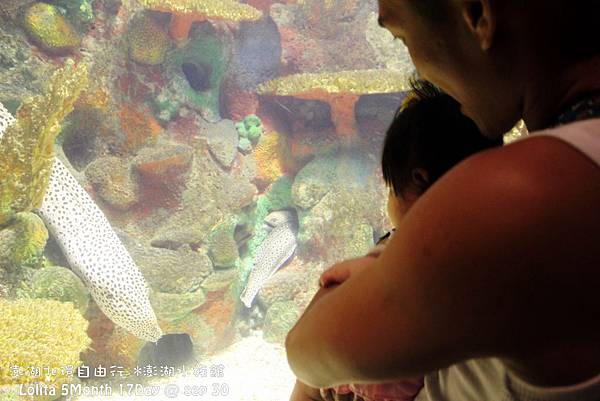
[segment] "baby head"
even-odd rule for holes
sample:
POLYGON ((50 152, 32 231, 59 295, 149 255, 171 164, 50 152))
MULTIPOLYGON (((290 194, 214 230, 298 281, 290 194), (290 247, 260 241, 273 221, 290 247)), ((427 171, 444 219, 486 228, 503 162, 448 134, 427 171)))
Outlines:
POLYGON ((502 144, 502 139, 492 140, 483 136, 473 121, 461 113, 459 103, 426 81, 418 80, 412 83, 412 89, 396 114, 393 121, 387 131, 382 154, 382 168, 384 180, 389 189, 388 206, 389 217, 394 226, 398 225, 401 218, 421 195, 443 175, 462 160, 475 153, 502 144))

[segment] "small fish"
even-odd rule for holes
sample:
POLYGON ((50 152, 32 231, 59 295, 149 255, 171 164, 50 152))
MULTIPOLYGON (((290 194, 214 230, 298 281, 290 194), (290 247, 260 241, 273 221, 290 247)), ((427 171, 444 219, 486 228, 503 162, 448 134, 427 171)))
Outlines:
POLYGON ((250 308, 255 297, 263 286, 275 272, 289 261, 293 256, 297 247, 297 239, 298 225, 295 213, 291 211, 277 211, 268 215, 265 220, 266 225, 270 231, 265 239, 256 250, 253 269, 250 273, 246 286, 240 298, 246 307, 250 308))

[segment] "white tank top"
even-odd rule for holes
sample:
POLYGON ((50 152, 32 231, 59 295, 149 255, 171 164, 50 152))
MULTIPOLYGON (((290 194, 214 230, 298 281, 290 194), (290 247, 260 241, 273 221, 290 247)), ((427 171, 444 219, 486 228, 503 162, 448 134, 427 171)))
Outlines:
MULTIPOLYGON (((534 386, 521 379, 497 358, 486 358, 469 360, 429 374, 425 376, 425 384, 415 401, 600 401, 600 374, 587 381, 573 386, 557 387, 540 387, 534 386)), ((518 140, 525 140, 532 137, 551 136, 559 139, 567 143, 600 166, 600 117, 576 122, 545 130, 535 132, 518 140)))

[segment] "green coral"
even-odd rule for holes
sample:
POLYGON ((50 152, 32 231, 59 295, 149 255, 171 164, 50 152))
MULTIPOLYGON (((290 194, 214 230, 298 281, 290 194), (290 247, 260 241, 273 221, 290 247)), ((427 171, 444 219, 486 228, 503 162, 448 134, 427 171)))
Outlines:
POLYGON ((36 215, 32 213, 17 213, 13 222, 13 224, 7 229, 14 232, 14 241, 11 245, 12 254, 7 261, 14 266, 39 267, 42 263, 43 257, 43 253, 48 237, 48 232, 42 220, 36 215))
POLYGON ((79 27, 84 27, 92 21, 94 17, 93 8, 93 4, 94 0, 56 0, 55 3, 64 14, 79 27))
POLYGON ((152 100, 154 110, 158 119, 165 122, 169 122, 174 119, 177 115, 181 106, 181 102, 168 95, 164 92, 161 92, 156 98, 152 100))
POLYGON ((199 289, 193 292, 181 293, 176 294, 156 291, 152 291, 150 297, 152 305, 157 316, 160 320, 175 321, 183 318, 193 310, 199 307, 205 303, 206 297, 202 289, 199 289))
POLYGON ((39 270, 34 274, 29 285, 28 296, 32 298, 51 299, 63 302, 71 302, 79 310, 83 313, 86 311, 89 300, 89 293, 81 279, 70 270, 66 268, 57 266, 51 266, 39 270))
POLYGON ((300 312, 298 306, 292 301, 281 301, 279 302, 275 302, 268 310, 265 317, 265 322, 263 327, 263 331, 265 339, 271 342, 283 344, 288 333, 300 316, 300 312))
POLYGON ((238 148, 240 152, 246 155, 250 153, 252 150, 252 144, 250 140, 246 138, 241 137, 239 140, 238 144, 238 148))
POLYGON ((140 64, 153 66, 162 64, 165 60, 167 52, 170 46, 170 41, 168 35, 156 21, 151 17, 144 13, 131 21, 128 34, 129 52, 130 58, 134 61, 140 64))
POLYGON ((235 229, 238 223, 238 218, 231 218, 217 226, 210 234, 208 240, 209 251, 208 253, 215 267, 221 267, 226 268, 234 266, 239 257, 238 247, 234 237, 235 229))
POLYGON ((88 80, 87 69, 84 64, 75 64, 73 60, 68 60, 63 68, 54 73, 50 80, 49 86, 45 94, 37 96, 24 102, 18 110, 15 122, 7 128, 0 141, 0 176, 4 178, 0 183, 0 227, 11 220, 17 212, 34 210, 40 207, 48 184, 54 157, 54 141, 60 130, 60 123, 72 110, 79 95, 87 85, 88 80))
POLYGON ((0 299, 0 363, 0 385, 7 385, 22 384, 34 382, 43 382, 48 385, 56 385, 69 380, 68 376, 60 370, 66 366, 78 367, 81 363, 79 354, 90 346, 91 342, 86 332, 88 323, 71 303, 63 303, 53 300, 24 299, 14 300, 8 300, 0 299), (20 375, 14 378, 10 371, 13 366, 25 368, 29 366, 47 367, 58 371, 56 375, 37 378, 20 375))
POLYGON ((267 198, 270 203, 270 211, 285 209, 291 207, 293 203, 292 200, 292 187, 293 183, 291 179, 286 176, 282 176, 275 181, 269 188, 266 194, 267 198))
POLYGON ((51 54, 59 55, 63 55, 70 52, 81 44, 81 39, 76 31, 60 12, 56 6, 45 3, 36 3, 27 10, 24 21, 26 30, 34 42, 51 54))
POLYGON ((239 134, 240 138, 244 138, 249 140, 254 144, 256 144, 260 138, 264 131, 261 120, 258 116, 254 115, 250 115, 246 117, 245 116, 244 120, 236 124, 236 128, 239 134))
POLYGON ((188 44, 174 52, 171 58, 172 67, 174 66, 181 80, 181 87, 187 100, 199 108, 208 110, 215 116, 219 116, 221 83, 227 70, 231 57, 224 41, 215 34, 207 32, 190 41, 188 44), (195 91, 187 82, 182 71, 182 64, 188 62, 199 64, 203 64, 209 67, 211 72, 209 82, 209 90, 200 92, 195 91))

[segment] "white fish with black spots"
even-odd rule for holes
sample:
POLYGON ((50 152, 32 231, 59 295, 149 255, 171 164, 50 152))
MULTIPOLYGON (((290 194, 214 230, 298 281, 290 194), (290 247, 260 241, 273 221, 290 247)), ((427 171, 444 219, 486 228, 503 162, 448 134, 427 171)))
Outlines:
POLYGON ((246 286, 240 297, 241 300, 247 308, 250 308, 255 297, 263 286, 275 272, 289 261, 293 256, 297 247, 298 222, 295 213, 291 211, 277 211, 269 214, 265 220, 269 231, 267 236, 263 242, 258 247, 254 258, 253 267, 249 275, 246 286))
MULTIPOLYGON (((55 156, 49 183, 43 201, 38 213, 59 244, 73 271, 81 278, 99 307, 108 318, 134 335, 145 340, 155 342, 163 335, 148 297, 149 289, 146 282, 139 269, 119 239, 102 212, 62 162, 55 156)), ((0 102, 0 139, 8 125, 15 120, 0 102)))

